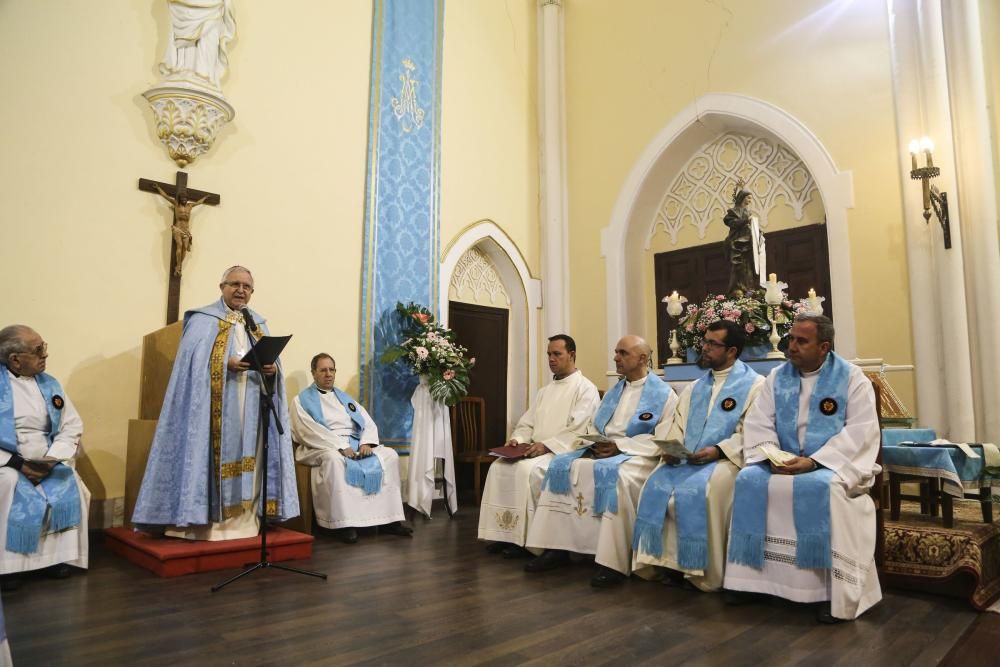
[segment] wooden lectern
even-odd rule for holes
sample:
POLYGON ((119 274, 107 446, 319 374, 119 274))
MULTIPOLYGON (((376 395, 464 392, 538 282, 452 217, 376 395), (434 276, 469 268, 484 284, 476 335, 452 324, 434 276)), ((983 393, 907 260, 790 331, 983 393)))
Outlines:
MULTIPOLYGON (((139 419, 129 420, 126 460, 125 508, 124 522, 126 526, 131 526, 131 519, 137 499, 166 391, 182 333, 182 322, 176 322, 144 336, 142 349, 141 366, 139 419)), ((310 484, 310 468, 296 463, 296 477, 300 506, 300 516, 281 524, 288 528, 312 534, 312 500, 310 484)))

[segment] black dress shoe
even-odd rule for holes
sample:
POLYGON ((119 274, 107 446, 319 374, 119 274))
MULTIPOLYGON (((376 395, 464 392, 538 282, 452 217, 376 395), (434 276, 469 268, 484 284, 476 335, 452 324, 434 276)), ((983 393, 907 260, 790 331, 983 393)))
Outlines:
POLYGON ((541 555, 533 559, 525 564, 524 571, 533 573, 546 571, 555 569, 569 564, 569 555, 567 551, 551 549, 546 551, 541 555))
POLYGON ((627 578, 627 576, 610 568, 604 566, 598 565, 598 571, 591 579, 590 583, 593 588, 609 588, 621 585, 627 578))
POLYGON ((497 541, 487 544, 486 549, 487 553, 494 554, 502 554, 507 547, 510 546, 509 543, 497 541))
POLYGON ((519 558, 532 557, 532 553, 520 546, 512 544, 508 544, 501 552, 502 557, 505 559, 515 559, 519 558))
POLYGON ((723 600, 726 605, 731 606, 740 606, 750 604, 763 599, 765 595, 750 592, 729 590, 723 590, 723 600))
POLYGON ((841 619, 833 616, 830 602, 823 602, 818 605, 816 609, 816 620, 822 624, 836 624, 845 622, 845 619, 841 619))
POLYGON ((358 540, 358 534, 356 529, 352 527, 342 529, 338 532, 338 536, 341 541, 346 544, 355 544, 358 540))
POLYGON ((0 576, 0 591, 5 592, 12 592, 17 590, 21 587, 22 581, 21 575, 13 574, 0 576))
POLYGON ((381 531, 388 534, 404 537, 412 537, 413 529, 397 521, 385 525, 381 527, 381 531))
POLYGON ((50 567, 45 569, 45 576, 51 579, 64 579, 70 577, 72 573, 72 569, 69 565, 62 563, 50 567))

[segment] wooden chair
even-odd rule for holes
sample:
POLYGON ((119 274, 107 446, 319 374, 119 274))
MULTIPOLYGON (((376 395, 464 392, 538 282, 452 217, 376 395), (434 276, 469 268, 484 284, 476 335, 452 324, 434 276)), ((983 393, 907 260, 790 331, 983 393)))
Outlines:
POLYGON ((461 399, 459 403, 450 409, 454 460, 456 464, 465 463, 474 465, 474 491, 476 504, 480 504, 482 489, 482 466, 490 464, 496 459, 487 452, 486 438, 485 401, 482 397, 466 397, 461 399))

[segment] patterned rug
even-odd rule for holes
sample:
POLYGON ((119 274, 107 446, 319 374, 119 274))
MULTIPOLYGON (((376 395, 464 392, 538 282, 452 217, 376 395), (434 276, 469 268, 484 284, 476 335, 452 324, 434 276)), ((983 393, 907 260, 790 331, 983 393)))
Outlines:
POLYGON ((967 598, 978 611, 986 610, 1000 600, 1000 524, 984 524, 979 503, 974 501, 954 501, 954 527, 949 529, 943 527, 941 518, 919 514, 919 502, 906 502, 902 503, 900 521, 885 521, 885 557, 882 573, 887 586, 904 588, 967 598))

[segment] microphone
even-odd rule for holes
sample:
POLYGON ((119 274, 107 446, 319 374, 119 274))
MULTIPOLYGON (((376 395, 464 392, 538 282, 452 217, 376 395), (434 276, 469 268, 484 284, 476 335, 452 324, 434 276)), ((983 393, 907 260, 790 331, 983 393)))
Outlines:
POLYGON ((249 308, 245 306, 243 306, 240 311, 244 319, 246 326, 248 330, 253 331, 257 329, 256 325, 249 308))

